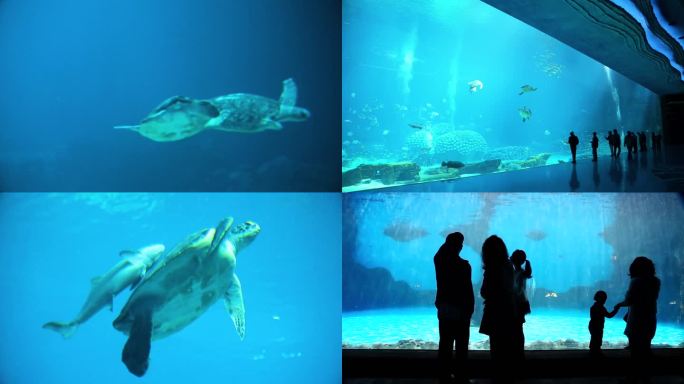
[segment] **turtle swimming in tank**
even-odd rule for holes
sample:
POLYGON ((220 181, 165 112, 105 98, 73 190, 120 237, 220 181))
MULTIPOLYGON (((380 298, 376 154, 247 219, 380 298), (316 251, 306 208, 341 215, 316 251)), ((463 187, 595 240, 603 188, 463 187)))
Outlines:
POLYGON ((114 129, 126 129, 134 131, 154 141, 161 142, 178 141, 193 136, 205 129, 204 125, 212 118, 219 115, 219 110, 210 102, 206 100, 197 100, 182 96, 173 96, 163 102, 144 119, 143 119, 139 125, 125 126, 115 126, 114 129))
POLYGON ((299 122, 307 120, 310 115, 308 110, 296 106, 297 90, 295 82, 291 79, 285 79, 283 83, 283 89, 279 101, 261 96, 243 93, 231 94, 214 98, 209 101, 221 112, 217 116, 212 118, 206 123, 205 128, 214 129, 231 132, 252 133, 268 130, 282 130, 282 122, 299 122))
POLYGON ((130 372, 139 377, 143 376, 147 370, 152 340, 158 340, 181 330, 200 316, 220 298, 224 298, 224 303, 240 338, 243 339, 245 334, 245 312, 241 284, 235 272, 237 253, 249 245, 260 232, 259 225, 250 221, 231 227, 234 218, 229 217, 222 220, 216 228, 205 229, 191 235, 178 245, 146 275, 133 292, 119 315, 112 324, 115 328, 129 336, 122 352, 122 360, 130 372))
POLYGON ((299 122, 307 120, 310 115, 308 110, 296 106, 297 88, 293 79, 285 79, 283 83, 283 88, 280 98, 276 100, 257 95, 242 93, 230 94, 208 99, 194 99, 183 96, 174 96, 163 102, 138 125, 126 126, 116 126, 115 128, 132 130, 152 140, 160 142, 175 141, 187 138, 207 129, 214 129, 223 131, 245 133, 253 133, 268 130, 282 130, 282 122, 299 122))

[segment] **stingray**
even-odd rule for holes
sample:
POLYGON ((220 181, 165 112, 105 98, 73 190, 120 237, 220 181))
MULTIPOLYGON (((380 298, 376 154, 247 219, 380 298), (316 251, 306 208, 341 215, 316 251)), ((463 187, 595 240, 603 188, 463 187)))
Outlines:
POLYGON ((397 222, 390 225, 384 229, 384 235, 388 236, 396 241, 403 242, 409 242, 427 236, 428 232, 423 228, 413 224, 405 222, 397 222))
POLYGON ((547 237, 547 235, 544 231, 540 230, 532 230, 526 234, 526 237, 534 241, 540 241, 547 237))

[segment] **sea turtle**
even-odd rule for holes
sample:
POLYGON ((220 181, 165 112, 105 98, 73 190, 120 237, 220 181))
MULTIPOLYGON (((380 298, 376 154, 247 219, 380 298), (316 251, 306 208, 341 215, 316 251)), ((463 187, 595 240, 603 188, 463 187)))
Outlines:
POLYGON ((309 111, 303 108, 295 106, 297 95, 297 88, 295 82, 290 78, 283 81, 283 89, 279 100, 272 99, 257 95, 241 93, 225 95, 210 99, 211 103, 221 112, 207 122, 204 127, 232 132, 251 133, 260 132, 266 130, 282 130, 282 122, 298 122, 307 120, 310 115, 309 111))
POLYGON ((113 325, 118 330, 129 336, 122 353, 122 359, 131 373, 140 377, 147 371, 151 340, 163 338, 181 330, 201 315, 222 296, 239 336, 243 340, 245 333, 245 314, 241 284, 235 272, 237 253, 250 244, 260 231, 259 224, 249 221, 231 228, 233 218, 229 217, 222 220, 216 228, 205 229, 191 235, 178 245, 148 273, 131 295, 113 325))
POLYGON ((528 84, 527 84, 520 87, 521 91, 520 91, 519 95, 524 95, 522 94, 527 93, 532 92, 537 90, 538 89, 528 84))
POLYGON ((532 110, 528 107, 524 106, 520 108, 519 107, 518 112, 519 114, 522 119, 523 122, 525 122, 530 119, 532 115, 532 110))
POLYGON ((161 142, 176 141, 190 137, 202 131, 207 121, 219 115, 219 111, 210 101, 204 100, 198 100, 183 96, 173 96, 163 102, 143 120, 139 125, 127 126, 115 126, 114 129, 128 129, 139 133, 143 136, 155 141, 161 142))

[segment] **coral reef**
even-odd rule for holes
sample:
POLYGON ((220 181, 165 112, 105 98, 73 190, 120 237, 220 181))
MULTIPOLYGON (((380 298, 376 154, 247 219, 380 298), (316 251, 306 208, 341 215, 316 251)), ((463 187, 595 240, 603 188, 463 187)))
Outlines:
POLYGON ((405 141, 405 147, 408 152, 413 156, 427 155, 432 152, 434 143, 433 133, 427 130, 419 130, 414 132, 407 137, 405 141))
POLYGON ((437 136, 434 141, 434 155, 441 158, 448 159, 459 159, 462 161, 477 161, 481 160, 487 150, 487 143, 484 137, 478 132, 470 130, 456 130, 437 136))
POLYGON ((406 162, 402 163, 372 164, 363 164, 353 169, 343 172, 342 177, 342 183, 343 187, 355 185, 366 179, 377 180, 386 185, 391 185, 398 181, 417 181, 420 170, 420 166, 411 162, 406 162))
MULTIPOLYGON (((386 343, 364 344, 358 345, 343 343, 343 349, 394 349, 417 350, 434 350, 438 349, 438 344, 433 341, 427 341, 416 339, 401 340, 396 343, 386 343)), ((534 341, 526 344, 525 350, 548 350, 589 349, 589 342, 580 342, 570 339, 562 339, 554 341, 534 341)), ((470 343, 469 350, 489 350, 489 340, 470 343)), ((620 342, 612 343, 604 340, 602 347, 604 349, 623 349, 627 346, 626 342, 620 342)), ((684 342, 678 345, 660 344, 653 344, 652 348, 679 348, 684 347, 684 342)))
POLYGON ((526 146, 505 146, 503 147, 499 147, 489 150, 483 157, 484 160, 499 159, 503 161, 516 160, 521 160, 525 159, 529 157, 530 148, 526 146))

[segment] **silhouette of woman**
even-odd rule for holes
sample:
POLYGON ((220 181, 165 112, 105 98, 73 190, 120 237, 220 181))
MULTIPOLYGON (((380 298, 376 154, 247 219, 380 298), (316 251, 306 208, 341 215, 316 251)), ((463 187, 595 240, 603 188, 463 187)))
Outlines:
POLYGON ((479 332, 489 336, 491 357, 498 373, 503 374, 505 366, 512 362, 516 357, 514 342, 517 326, 520 321, 520 317, 517 313, 516 306, 514 283, 514 268, 509 259, 507 248, 503 240, 496 235, 492 235, 484 241, 482 248, 482 261, 484 273, 480 294, 484 300, 482 319, 479 332))
POLYGON ((644 375, 643 369, 648 365, 647 359, 650 355, 650 345, 656 331, 656 322, 657 302, 660 286, 660 281, 655 275, 655 266, 651 260, 642 256, 638 256, 629 267, 630 283, 624 300, 615 307, 630 307, 626 316, 627 324, 624 333, 628 337, 632 358, 634 362, 633 366, 638 375, 644 375))

